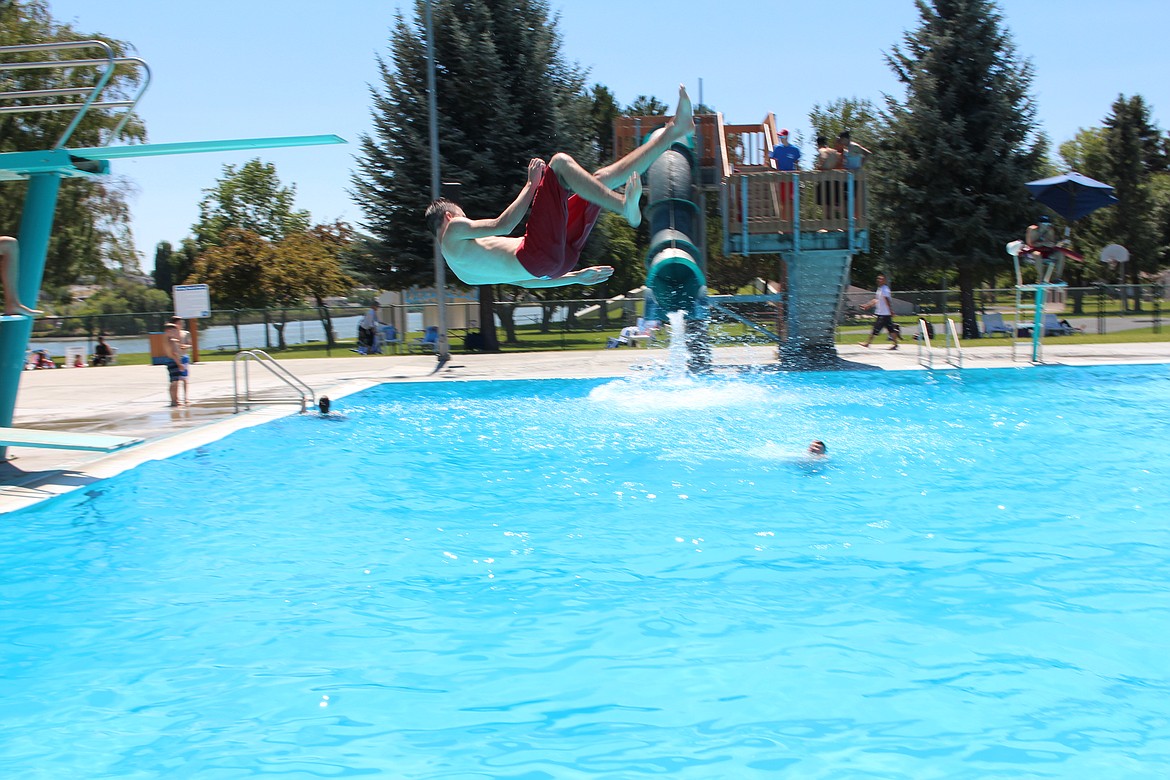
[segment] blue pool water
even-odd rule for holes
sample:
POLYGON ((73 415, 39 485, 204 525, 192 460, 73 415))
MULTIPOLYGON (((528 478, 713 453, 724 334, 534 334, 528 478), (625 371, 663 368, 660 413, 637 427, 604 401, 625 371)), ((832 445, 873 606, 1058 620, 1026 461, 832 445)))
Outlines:
POLYGON ((305 777, 510 778, 639 777, 1128 778, 1165 776, 1170 753, 1170 367, 974 371, 952 374, 854 372, 690 381, 657 379, 387 385, 340 401, 345 419, 286 418, 0 519, 0 669, 0 765, 9 777, 305 777), (830 460, 811 465, 798 456, 813 437, 828 441, 830 460))

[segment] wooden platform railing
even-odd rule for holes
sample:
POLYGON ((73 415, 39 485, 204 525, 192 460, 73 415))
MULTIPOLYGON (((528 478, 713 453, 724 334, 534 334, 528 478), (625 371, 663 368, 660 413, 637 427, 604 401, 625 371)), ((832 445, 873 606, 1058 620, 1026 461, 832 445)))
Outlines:
POLYGON ((799 229, 805 232, 847 230, 850 226, 850 213, 852 209, 854 230, 867 227, 866 172, 822 171, 780 172, 772 170, 750 168, 733 173, 726 182, 727 193, 728 225, 731 231, 755 234, 789 232, 795 229, 797 214, 794 207, 799 203, 799 229))

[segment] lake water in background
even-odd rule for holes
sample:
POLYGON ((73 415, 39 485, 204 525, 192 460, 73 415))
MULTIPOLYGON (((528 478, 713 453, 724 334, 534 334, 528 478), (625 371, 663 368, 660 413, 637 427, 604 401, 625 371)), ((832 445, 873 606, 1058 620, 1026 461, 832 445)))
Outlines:
MULTIPOLYGON (((276 328, 260 323, 239 325, 239 349, 274 348, 278 342, 276 328)), ((289 321, 285 329, 285 341, 290 345, 325 341, 324 327, 319 319, 289 321)), ((222 346, 233 352, 236 348, 236 329, 229 325, 216 325, 199 331, 199 350, 213 352, 222 346)), ((30 339, 29 350, 46 349, 52 357, 64 355, 66 346, 84 345, 87 354, 92 354, 96 339, 78 338, 30 339)), ((121 354, 150 353, 149 339, 144 336, 114 337, 106 338, 121 354)), ((345 316, 332 319, 335 335, 341 339, 354 339, 362 316, 345 316)), ((517 325, 540 322, 541 312, 540 307, 519 307, 514 314, 517 325)), ((423 329, 423 314, 419 312, 407 312, 407 332, 421 333, 423 329)), ((553 318, 553 322, 562 322, 565 316, 559 308, 553 318)))

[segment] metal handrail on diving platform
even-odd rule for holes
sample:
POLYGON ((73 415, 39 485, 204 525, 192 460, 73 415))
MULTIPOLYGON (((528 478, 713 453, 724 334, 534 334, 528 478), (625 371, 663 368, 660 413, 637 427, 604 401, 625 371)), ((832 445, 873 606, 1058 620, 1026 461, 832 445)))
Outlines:
POLYGON ((241 405, 250 409, 252 404, 289 403, 299 403, 302 414, 314 400, 314 391, 310 386, 282 365, 263 350, 255 349, 240 351, 233 360, 232 373, 233 382, 234 412, 239 413, 241 405), (248 366, 252 361, 263 367, 289 387, 296 394, 296 398, 260 398, 252 396, 249 371, 248 366), (243 390, 242 394, 239 378, 239 368, 243 365, 243 390))
POLYGON ((74 111, 74 116, 52 147, 58 149, 64 148, 89 109, 125 109, 118 123, 106 136, 106 144, 118 138, 150 83, 150 69, 146 62, 136 57, 118 57, 109 43, 101 40, 83 40, 16 45, 0 47, 0 56, 39 53, 52 54, 82 50, 100 50, 104 56, 96 58, 59 58, 35 61, 0 61, 0 72, 34 70, 71 70, 76 75, 79 69, 95 68, 93 82, 74 87, 39 89, 20 89, 0 92, 0 114, 15 114, 58 111, 74 111), (108 85, 117 66, 131 66, 141 73, 136 93, 132 96, 103 100, 101 95, 108 85), (76 101, 45 103, 36 101, 43 99, 59 99, 66 97, 77 97, 76 101))

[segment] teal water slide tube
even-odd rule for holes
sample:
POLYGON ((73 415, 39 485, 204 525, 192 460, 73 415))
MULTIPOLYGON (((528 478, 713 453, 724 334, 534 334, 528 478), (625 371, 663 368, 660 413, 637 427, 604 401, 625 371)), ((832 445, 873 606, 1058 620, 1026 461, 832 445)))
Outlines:
POLYGON ((704 368, 710 361, 706 335, 706 280, 704 256, 701 250, 703 231, 703 215, 693 196, 693 151, 682 144, 675 144, 653 163, 646 175, 648 202, 646 210, 650 241, 646 259, 647 319, 665 321, 671 312, 685 312, 688 348, 692 370, 704 368))

